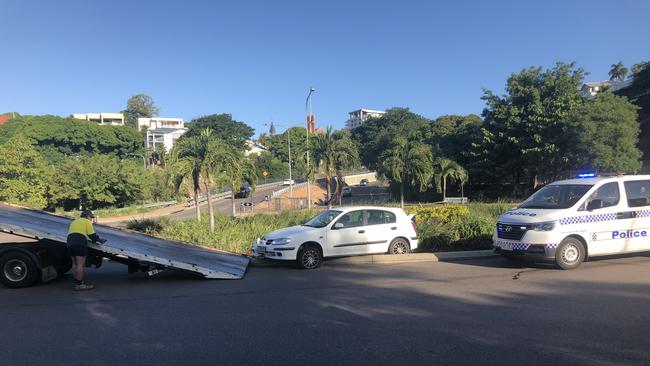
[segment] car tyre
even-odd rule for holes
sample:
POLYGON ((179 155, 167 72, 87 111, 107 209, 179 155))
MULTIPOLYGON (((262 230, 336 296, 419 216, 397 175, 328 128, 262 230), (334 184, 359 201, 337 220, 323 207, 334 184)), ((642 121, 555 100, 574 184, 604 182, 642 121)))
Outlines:
POLYGON ((12 288, 18 288, 31 286, 38 281, 40 274, 39 268, 29 255, 21 252, 12 251, 5 254, 0 257, 0 281, 6 286, 12 288))
POLYGON ((410 252, 410 246, 407 240, 403 238, 395 238, 391 243, 388 250, 388 254, 409 254, 410 252))
POLYGON ((300 268, 309 270, 318 268, 322 263, 323 258, 322 251, 316 245, 308 244, 302 246, 299 250, 297 254, 297 263, 300 268))
POLYGON ((558 267, 565 270, 576 269, 584 261, 586 254, 585 248, 582 242, 574 238, 567 238, 561 242, 556 251, 555 255, 557 268, 558 267))

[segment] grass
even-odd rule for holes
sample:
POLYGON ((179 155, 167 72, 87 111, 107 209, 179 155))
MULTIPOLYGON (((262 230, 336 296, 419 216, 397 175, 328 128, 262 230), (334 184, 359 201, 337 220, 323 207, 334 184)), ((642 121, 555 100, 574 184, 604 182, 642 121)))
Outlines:
MULTIPOLYGON (((204 215, 201 222, 195 220, 171 221, 166 218, 158 220, 147 219, 130 221, 127 228, 172 240, 175 240, 237 253, 249 253, 250 247, 255 240, 272 231, 306 222, 319 212, 303 210, 305 211, 287 211, 277 214, 258 214, 251 216, 234 218, 221 215, 215 216, 216 228, 214 233, 210 233, 207 215, 204 215)), ((491 238, 498 215, 512 208, 515 204, 499 202, 501 203, 474 203, 463 205, 410 206, 405 208, 407 212, 416 214, 420 245, 418 250, 424 251, 474 250, 491 248, 491 238)))
MULTIPOLYGON (((167 206, 144 207, 137 205, 120 208, 105 208, 93 210, 93 211, 97 217, 101 218, 119 216, 126 216, 140 213, 144 213, 157 210, 167 206)), ((77 210, 71 211, 65 211, 62 209, 56 209, 55 214, 68 217, 78 217, 81 212, 77 210)))

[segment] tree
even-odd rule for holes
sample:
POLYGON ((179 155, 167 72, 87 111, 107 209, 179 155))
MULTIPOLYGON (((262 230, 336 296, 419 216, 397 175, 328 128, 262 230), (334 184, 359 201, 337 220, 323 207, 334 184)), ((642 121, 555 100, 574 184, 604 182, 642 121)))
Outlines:
MULTIPOLYGON (((343 169, 351 168, 359 163, 358 149, 352 140, 344 134, 336 134, 332 132, 332 128, 328 127, 324 134, 318 134, 310 140, 311 146, 311 153, 314 164, 318 165, 320 169, 326 177, 327 181, 327 200, 329 209, 332 205, 331 202, 332 198, 331 191, 332 178, 335 176, 340 176, 343 169)), ((337 190, 340 196, 341 179, 338 179, 337 190)))
POLYGON ((45 162, 35 149, 31 146, 28 139, 21 135, 17 135, 7 141, 8 142, 0 146, 0 200, 26 204, 40 208, 45 207, 46 201, 45 162))
POLYGON ((474 161, 469 154, 475 144, 480 143, 482 136, 481 129, 483 126, 483 121, 478 115, 471 114, 466 116, 452 115, 447 115, 439 117, 431 122, 431 138, 427 141, 438 154, 433 155, 437 155, 441 154, 455 161, 464 166, 471 165, 474 161))
POLYGON ((199 135, 186 138, 182 138, 178 140, 172 149, 170 156, 170 166, 175 175, 176 188, 178 189, 183 181, 189 181, 191 185, 192 189, 197 221, 200 221, 201 217, 199 202, 201 179, 205 165, 205 160, 208 153, 206 143, 199 135))
POLYGON ((588 167, 607 172, 632 173, 638 172, 641 167, 641 152, 637 147, 639 132, 639 123, 637 119, 637 107, 627 101, 627 98, 614 95, 610 93, 600 93, 596 97, 574 111, 566 117, 565 124, 571 124, 576 131, 581 131, 575 135, 574 144, 582 148, 576 161, 576 169, 588 167))
POLYGON ((628 73, 629 70, 625 67, 621 60, 617 63, 611 65, 611 68, 609 72, 610 80, 615 81, 613 80, 623 81, 628 73))
POLYGON ((291 127, 280 134, 266 137, 266 146, 271 154, 287 164, 289 163, 289 152, 288 145, 290 136, 291 148, 292 172, 295 176, 299 175, 304 176, 306 165, 306 151, 307 153, 306 136, 307 132, 306 128, 300 127, 291 127))
POLYGON ((378 172, 387 179, 400 185, 400 206, 404 209, 404 190, 405 182, 417 187, 422 192, 429 186, 434 174, 432 154, 430 146, 417 140, 409 140, 401 136, 397 136, 393 141, 390 146, 380 157, 381 162, 378 168, 378 172))
POLYGON ((160 109, 155 104, 153 100, 150 96, 143 94, 138 94, 128 98, 126 110, 122 111, 125 116, 125 121, 129 126, 137 127, 137 118, 150 118, 158 115, 160 109))
POLYGON ((361 163, 369 169, 373 170, 377 168, 380 162, 379 157, 388 145, 398 136, 403 136, 409 139, 414 139, 423 142, 428 141, 431 137, 432 132, 429 120, 424 117, 411 112, 408 108, 393 108, 386 111, 384 115, 378 118, 371 118, 362 125, 352 130, 351 137, 359 147, 361 163))
POLYGON ((208 129, 212 130, 212 134, 216 137, 221 139, 227 143, 243 151, 246 145, 246 141, 251 139, 254 133, 254 129, 243 122, 233 120, 231 114, 215 114, 211 115, 203 116, 193 120, 186 125, 189 131, 181 138, 196 136, 200 135, 203 130, 208 129))
POLYGON ((467 181, 468 177, 466 170, 453 160, 446 158, 439 158, 435 160, 436 169, 437 167, 434 177, 436 184, 436 188, 438 192, 442 192, 444 202, 446 199, 447 180, 449 177, 453 181, 457 181, 463 184, 467 181))
POLYGON ((255 185, 257 178, 255 171, 255 166, 249 158, 245 157, 242 151, 232 146, 228 146, 226 154, 224 154, 223 163, 223 179, 231 186, 231 199, 232 203, 231 210, 231 216, 236 216, 235 194, 240 185, 246 182, 253 186, 255 185))
POLYGON ((253 161, 255 167, 256 175, 259 177, 263 177, 263 173, 266 171, 268 175, 267 178, 276 180, 281 179, 288 177, 288 168, 287 163, 283 162, 268 151, 265 151, 258 155, 256 154, 251 154, 250 157, 253 161))
POLYGON ((638 74, 639 74, 643 71, 650 65, 650 61, 644 61, 633 65, 631 69, 632 73, 631 77, 636 78, 638 74))
POLYGON ((534 190, 542 183, 541 174, 548 179, 555 179, 559 174, 573 167, 579 148, 571 138, 579 132, 572 130, 572 126, 564 123, 566 116, 585 102, 585 98, 579 93, 579 88, 582 83, 584 72, 581 68, 576 68, 574 63, 569 64, 558 62, 555 67, 545 70, 538 68, 530 68, 510 76, 507 81, 506 95, 498 96, 485 89, 483 99, 488 103, 483 112, 484 121, 481 141, 472 149, 471 154, 480 170, 470 174, 481 176, 484 181, 499 182, 509 178, 517 188, 522 179, 528 178, 534 190))

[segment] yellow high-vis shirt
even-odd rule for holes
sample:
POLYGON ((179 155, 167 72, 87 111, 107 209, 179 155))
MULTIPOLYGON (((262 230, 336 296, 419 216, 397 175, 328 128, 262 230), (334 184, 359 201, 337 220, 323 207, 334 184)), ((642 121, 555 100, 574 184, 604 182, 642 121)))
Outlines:
POLYGON ((78 218, 73 221, 70 225, 68 232, 68 234, 77 233, 82 234, 89 238, 90 235, 95 234, 95 232, 91 221, 85 218, 78 218))

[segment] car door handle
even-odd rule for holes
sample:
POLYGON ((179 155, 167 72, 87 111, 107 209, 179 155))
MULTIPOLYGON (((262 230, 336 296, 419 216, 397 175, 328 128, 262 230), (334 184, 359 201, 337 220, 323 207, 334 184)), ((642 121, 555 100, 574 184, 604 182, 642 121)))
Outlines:
POLYGON ((361 234, 365 233, 365 230, 360 230, 357 232, 361 234))
POLYGON ((397 227, 391 227, 391 230, 397 230, 397 227))

